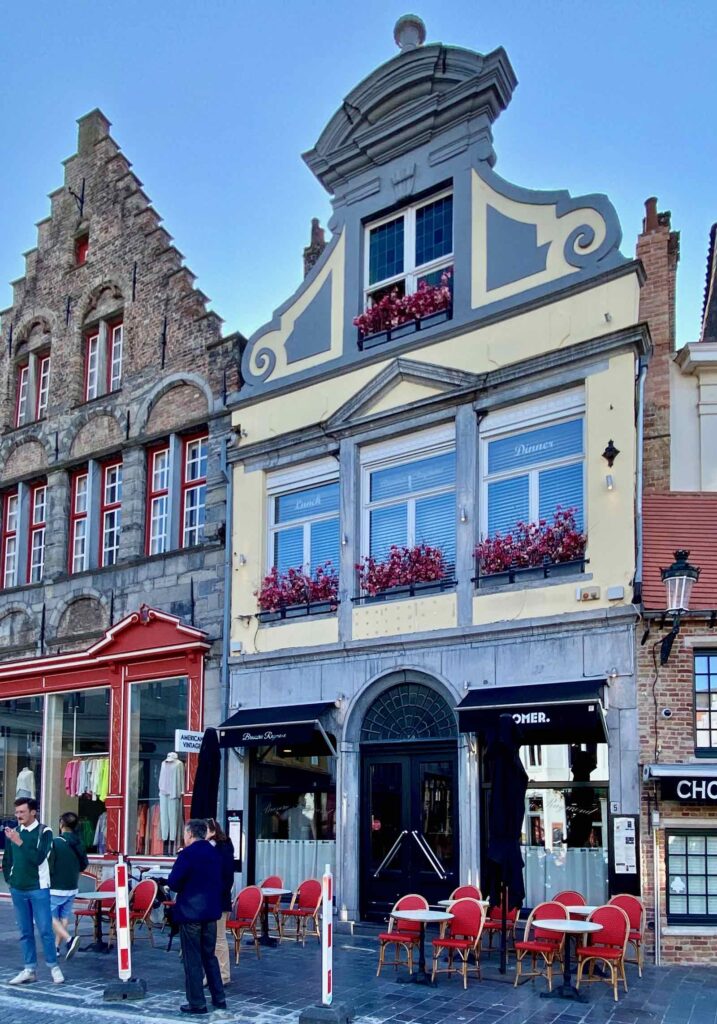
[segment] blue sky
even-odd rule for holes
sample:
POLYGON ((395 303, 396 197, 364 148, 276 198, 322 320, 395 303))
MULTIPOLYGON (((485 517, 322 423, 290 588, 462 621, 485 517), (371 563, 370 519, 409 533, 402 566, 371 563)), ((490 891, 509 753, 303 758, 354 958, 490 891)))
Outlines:
POLYGON ((399 15, 412 10, 425 20, 429 39, 486 52, 503 44, 520 80, 511 105, 494 126, 498 173, 531 188, 566 188, 573 194, 605 191, 616 206, 623 228, 623 252, 632 256, 646 197, 655 194, 682 236, 678 286, 678 343, 698 338, 709 227, 717 217, 714 169, 717 165, 717 77, 714 71, 717 4, 684 0, 539 0, 480 4, 466 0, 420 0, 415 6, 386 0, 247 3, 243 0, 32 0, 6 0, 0 32, 0 133, 4 158, 0 164, 0 309, 11 304, 9 281, 23 274, 22 252, 35 245, 35 223, 49 213, 46 194, 61 184, 61 160, 75 151, 77 117, 99 105, 111 120, 114 134, 214 308, 232 329, 253 332, 301 281, 301 251, 308 242, 311 216, 329 219, 328 197, 301 160, 347 92, 376 66, 396 54, 391 29, 399 15))

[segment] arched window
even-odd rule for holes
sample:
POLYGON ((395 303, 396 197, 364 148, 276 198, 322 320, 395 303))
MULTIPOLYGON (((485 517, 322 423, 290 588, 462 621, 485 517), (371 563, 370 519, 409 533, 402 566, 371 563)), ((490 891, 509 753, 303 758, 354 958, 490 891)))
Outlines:
POLYGON ((431 688, 419 683, 407 681, 391 687, 381 693, 368 709, 361 728, 361 742, 368 742, 455 738, 457 734, 455 715, 446 700, 431 688))
POLYGON ((107 287, 100 295, 84 327, 84 384, 83 393, 85 402, 120 389, 122 382, 124 347, 124 324, 122 300, 116 289, 107 287))

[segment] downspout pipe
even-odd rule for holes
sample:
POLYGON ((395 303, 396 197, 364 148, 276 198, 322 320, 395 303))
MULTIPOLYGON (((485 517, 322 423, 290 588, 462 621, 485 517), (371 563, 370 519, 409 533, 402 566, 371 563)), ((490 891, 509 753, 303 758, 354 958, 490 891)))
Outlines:
POLYGON ((636 497, 635 520, 636 542, 636 568, 633 586, 633 604, 642 604, 643 560, 643 478, 644 456, 644 398, 645 382, 648 366, 647 357, 641 356, 639 362, 639 369, 637 385, 638 398, 637 403, 637 442, 636 465, 636 497))
MULTIPOLYGON (((222 698, 222 722, 226 721, 229 715, 230 689, 229 661, 231 622, 231 568, 233 509, 233 473, 228 461, 229 438, 225 438, 222 446, 220 468, 225 481, 225 545, 222 645, 220 680, 222 698)), ((228 805, 228 774, 225 759, 220 796, 220 818, 225 818, 228 805)))

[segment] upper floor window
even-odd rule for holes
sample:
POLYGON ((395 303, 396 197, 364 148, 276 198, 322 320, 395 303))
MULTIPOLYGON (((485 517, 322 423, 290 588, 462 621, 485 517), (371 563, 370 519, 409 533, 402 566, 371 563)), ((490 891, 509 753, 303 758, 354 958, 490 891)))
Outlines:
POLYGON ((89 401, 99 396, 120 389, 122 380, 123 346, 123 323, 120 319, 113 321, 103 321, 87 333, 85 337, 85 400, 89 401))
POLYGON ((89 233, 84 233, 76 238, 74 251, 75 259, 75 264, 78 266, 83 265, 87 259, 89 248, 89 233))
POLYGON ((148 526, 147 553, 151 555, 165 552, 169 546, 169 480, 170 450, 168 445, 150 450, 148 458, 148 511, 147 520, 148 526))
POLYGON ((377 301, 388 291, 396 289, 400 295, 413 293, 423 281, 430 285, 438 285, 444 272, 453 265, 453 197, 449 191, 404 209, 400 214, 394 214, 366 226, 364 289, 366 304, 377 301))
POLYGON ((694 662, 695 750, 698 755, 709 756, 717 756, 717 653, 703 651, 695 653, 694 662))
POLYGON ((2 578, 4 589, 18 584, 18 538, 19 516, 19 499, 18 490, 5 493, 3 500, 3 524, 2 547, 2 578))
POLYGON ((41 419, 45 414, 47 409, 49 392, 50 372, 50 357, 49 353, 44 353, 37 357, 36 409, 36 419, 41 419))
POLYGON ((25 363, 17 367, 16 407, 15 426, 18 427, 27 421, 28 396, 29 386, 29 364, 25 363))
POLYGON ((107 463, 102 470, 100 518, 100 566, 111 566, 117 562, 119 555, 121 524, 122 483, 122 462, 107 463))
POLYGON ((203 540, 205 519, 207 463, 207 436, 185 439, 183 447, 182 500, 182 546, 187 547, 197 545, 203 540))
POLYGON ((81 572, 89 568, 88 524, 89 500, 89 475, 87 469, 76 472, 72 477, 69 550, 69 569, 71 573, 81 572))
POLYGON ((573 391, 548 401, 488 417, 482 430, 483 444, 481 455, 483 481, 481 518, 484 536, 509 533, 520 522, 552 521, 557 507, 575 509, 575 523, 578 530, 584 529, 584 418, 582 414, 582 396, 573 391))
POLYGON ((452 428, 422 433, 396 442, 371 447, 362 453, 363 495, 362 527, 364 552, 379 560, 385 559, 391 546, 408 547, 425 544, 442 550, 446 568, 454 569, 456 553, 456 468, 454 433, 452 428))
POLYGON ((46 523, 47 488, 44 483, 34 485, 30 491, 30 517, 28 555, 28 581, 33 583, 42 581, 44 571, 46 523))
POLYGON ((271 496, 270 527, 270 564, 282 573, 291 568, 303 569, 309 575, 329 561, 337 568, 339 560, 339 484, 338 479, 314 485, 284 490, 271 496))

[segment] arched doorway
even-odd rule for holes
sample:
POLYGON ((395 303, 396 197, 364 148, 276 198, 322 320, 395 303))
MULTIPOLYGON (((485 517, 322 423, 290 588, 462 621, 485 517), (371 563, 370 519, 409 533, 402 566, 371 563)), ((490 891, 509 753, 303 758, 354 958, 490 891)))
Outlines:
POLYGON ((383 920, 397 898, 409 892, 421 893, 432 903, 447 897, 458 882, 459 851, 458 830, 457 728, 455 714, 443 695, 430 686, 411 679, 409 673, 403 673, 403 680, 381 692, 366 711, 361 728, 361 867, 360 890, 361 916, 383 920))

